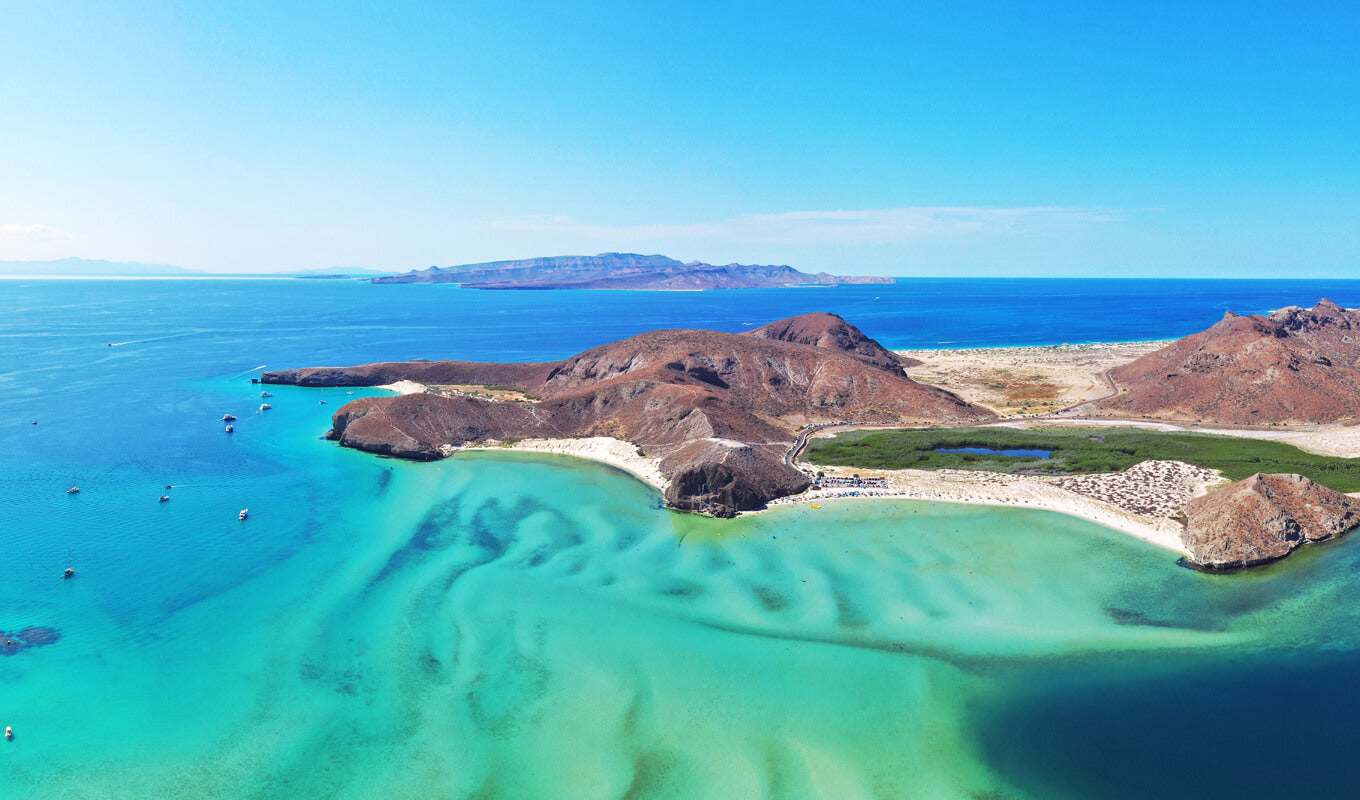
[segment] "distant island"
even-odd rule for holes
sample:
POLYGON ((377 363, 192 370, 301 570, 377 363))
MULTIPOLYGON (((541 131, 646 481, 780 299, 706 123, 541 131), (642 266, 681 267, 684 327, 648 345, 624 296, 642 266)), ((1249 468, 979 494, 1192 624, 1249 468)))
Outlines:
POLYGON ((442 268, 435 266, 398 275, 373 278, 374 284, 453 283, 469 288, 490 289, 561 289, 690 291, 711 289, 772 288, 792 286, 831 286, 845 284, 888 284, 896 282, 892 278, 867 276, 838 276, 823 272, 808 274, 785 265, 772 266, 729 264, 720 266, 695 261, 686 263, 661 255, 644 255, 628 253, 605 253, 594 256, 560 256, 469 264, 442 268))

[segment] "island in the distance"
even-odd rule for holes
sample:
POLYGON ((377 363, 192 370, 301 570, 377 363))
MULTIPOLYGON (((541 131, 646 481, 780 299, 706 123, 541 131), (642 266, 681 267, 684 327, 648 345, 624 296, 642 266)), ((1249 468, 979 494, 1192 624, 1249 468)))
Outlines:
POLYGON ((471 264, 441 268, 437 266, 398 275, 372 278, 374 284, 450 283, 469 288, 490 289, 557 289, 690 291, 714 289, 773 288, 796 286, 831 286, 845 284, 888 284, 896 282, 892 278, 868 276, 838 276, 823 272, 808 274, 785 265, 773 266, 732 264, 714 265, 695 261, 686 263, 664 256, 623 253, 604 253, 594 256, 560 256, 471 264))

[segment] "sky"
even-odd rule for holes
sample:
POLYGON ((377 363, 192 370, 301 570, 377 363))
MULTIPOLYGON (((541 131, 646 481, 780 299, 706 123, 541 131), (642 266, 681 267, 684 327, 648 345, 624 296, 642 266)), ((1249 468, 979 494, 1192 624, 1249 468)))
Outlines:
POLYGON ((498 259, 611 251, 661 253, 684 260, 776 264, 848 274, 980 276, 1360 277, 1360 3, 820 2, 346 2, 0 1, 0 260, 87 258, 161 263, 214 271, 255 272, 345 266, 398 270, 498 259))

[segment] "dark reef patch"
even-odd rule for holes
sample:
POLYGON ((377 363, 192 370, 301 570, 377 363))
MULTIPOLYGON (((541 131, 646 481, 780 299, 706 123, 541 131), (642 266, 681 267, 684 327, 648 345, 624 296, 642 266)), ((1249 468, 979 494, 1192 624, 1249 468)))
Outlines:
POLYGON ((61 639, 61 632, 55 628, 44 626, 29 626, 17 632, 10 632, 0 631, 0 655, 8 656, 17 654, 28 648, 43 646, 55 643, 61 639))

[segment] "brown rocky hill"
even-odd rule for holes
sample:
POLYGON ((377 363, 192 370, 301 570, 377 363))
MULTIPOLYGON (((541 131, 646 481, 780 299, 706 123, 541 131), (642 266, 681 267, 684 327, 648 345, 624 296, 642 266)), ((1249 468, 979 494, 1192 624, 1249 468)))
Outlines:
POLYGON ((901 375, 905 360, 888 350, 837 315, 823 312, 800 315, 771 323, 747 332, 750 336, 789 342, 844 352, 865 363, 901 375))
POLYGON ((1098 415, 1134 416, 1234 424, 1313 423, 1344 421, 1360 417, 1360 309, 1343 309, 1325 298, 1310 310, 1291 306, 1266 316, 1226 314, 1217 324, 1110 372, 1121 392, 1093 404, 1098 415))
POLYGON ((1182 537, 1195 563, 1214 569, 1228 569, 1255 565, 1281 559, 1300 546, 1334 538, 1360 525, 1360 501, 1297 474, 1258 474, 1190 501, 1186 509, 1187 525, 1182 537))
POLYGON ((309 386, 381 385, 399 380, 452 384, 482 383, 515 386, 537 399, 533 402, 504 402, 429 394, 363 398, 347 404, 334 415, 332 436, 346 446, 407 458, 434 459, 455 446, 486 440, 537 437, 611 436, 635 443, 645 454, 659 458, 661 471, 670 481, 666 501, 676 507, 723 515, 758 507, 771 499, 800 491, 808 484, 803 474, 783 459, 798 427, 812 423, 874 421, 932 423, 990 419, 994 415, 941 390, 907 379, 889 352, 834 314, 812 314, 780 321, 743 335, 699 330, 658 330, 595 348, 562 361, 536 364, 494 364, 448 361, 422 361, 265 372, 263 382, 309 386))

